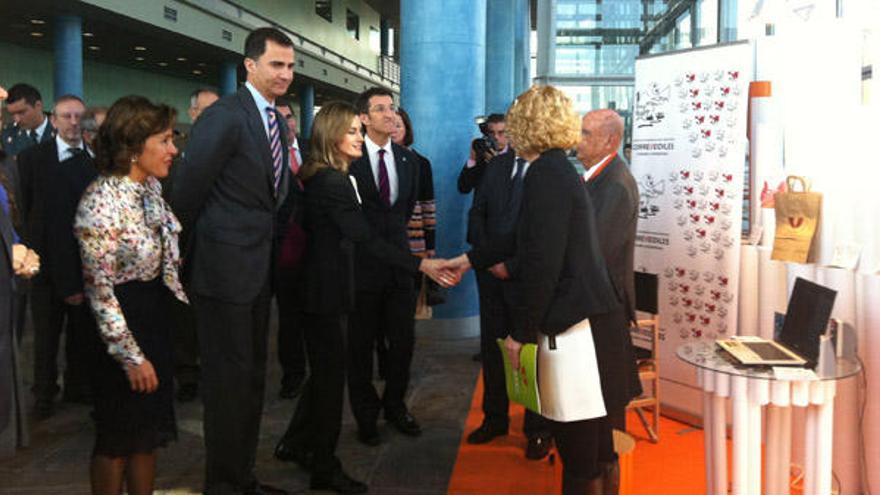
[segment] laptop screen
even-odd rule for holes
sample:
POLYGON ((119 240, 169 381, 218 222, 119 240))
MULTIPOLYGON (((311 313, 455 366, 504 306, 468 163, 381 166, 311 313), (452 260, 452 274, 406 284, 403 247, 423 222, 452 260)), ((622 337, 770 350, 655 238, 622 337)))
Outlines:
POLYGON ((805 359, 810 367, 814 367, 817 363, 819 351, 819 338, 827 326, 834 304, 837 292, 829 288, 797 277, 788 306, 779 341, 805 359))

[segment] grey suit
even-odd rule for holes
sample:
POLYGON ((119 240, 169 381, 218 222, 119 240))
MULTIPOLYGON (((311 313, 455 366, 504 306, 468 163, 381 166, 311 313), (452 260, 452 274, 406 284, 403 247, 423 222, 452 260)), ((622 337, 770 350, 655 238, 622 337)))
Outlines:
POLYGON ((616 156, 597 176, 590 179, 586 186, 595 210, 597 237, 613 284, 622 296, 623 306, 616 310, 590 318, 597 351, 597 357, 608 416, 615 428, 625 429, 625 408, 631 399, 640 395, 642 390, 636 367, 629 325, 635 318, 634 306, 635 300, 633 264, 639 200, 638 187, 625 162, 616 156))
POLYGON ((184 277, 195 310, 202 367, 202 395, 205 407, 206 493, 238 493, 251 489, 256 482, 253 473, 264 396, 271 276, 277 211, 284 201, 290 180, 284 122, 280 117, 283 157, 282 178, 276 194, 269 141, 256 104, 248 89, 242 88, 235 94, 224 97, 206 109, 193 127, 183 160, 175 177, 172 204, 188 235, 184 245, 184 277))

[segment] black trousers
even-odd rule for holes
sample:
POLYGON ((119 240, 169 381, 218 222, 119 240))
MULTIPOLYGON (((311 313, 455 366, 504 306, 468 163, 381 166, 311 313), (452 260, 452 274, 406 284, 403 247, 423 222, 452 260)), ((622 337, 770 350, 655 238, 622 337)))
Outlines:
POLYGON ((374 427, 382 408, 386 418, 404 414, 407 410, 404 400, 410 377, 410 368, 414 345, 414 323, 415 299, 411 289, 389 288, 382 291, 371 292, 361 291, 356 294, 356 311, 348 320, 348 381, 350 405, 359 427, 374 427), (385 374, 385 388, 381 399, 372 382, 373 368, 373 357, 377 332, 381 326, 388 344, 385 374))
POLYGON ((339 315, 321 315, 302 313, 301 318, 311 370, 293 416, 281 441, 285 445, 298 447, 313 453, 314 464, 312 473, 314 477, 327 477, 332 474, 339 462, 335 454, 341 429, 345 381, 345 339, 346 317, 339 315))
POLYGON ((31 307, 34 330, 34 380, 33 391, 38 400, 52 400, 60 389, 57 383, 58 377, 58 353, 62 331, 65 335, 65 355, 64 384, 66 393, 78 395, 89 391, 91 379, 89 370, 100 349, 96 325, 87 300, 77 306, 67 305, 55 292, 54 286, 47 284, 34 284, 31 289, 31 307))
POLYGON ((201 359, 201 388, 204 407, 204 427, 206 455, 205 494, 239 493, 255 483, 253 472, 265 391, 265 387, 270 291, 268 283, 250 304, 236 304, 194 294, 191 298, 195 310, 201 359))
POLYGON ((278 308, 278 347, 277 352, 282 371, 282 386, 295 384, 303 379, 306 374, 306 351, 304 345, 304 334, 303 323, 299 321, 301 318, 295 294, 295 287, 282 284, 277 284, 275 295, 278 308))
MULTIPOLYGON (((507 428, 509 424, 509 401, 507 396, 502 355, 496 339, 506 339, 512 325, 510 304, 505 300, 504 291, 505 282, 484 271, 476 273, 480 305, 480 344, 484 385, 482 407, 484 414, 484 422, 494 427, 507 428)), ((527 438, 550 436, 549 427, 543 417, 529 410, 525 410, 523 431, 527 438)))
POLYGON ((200 369, 199 364, 199 349, 194 307, 175 299, 170 304, 169 310, 174 331, 174 341, 175 377, 179 386, 197 384, 199 380, 200 369))
POLYGON ((545 419, 552 433, 563 464, 563 476, 572 478, 576 480, 587 480, 592 479, 600 475, 600 463, 614 462, 617 458, 614 450, 612 428, 607 416, 589 420, 570 422, 561 422, 545 419))

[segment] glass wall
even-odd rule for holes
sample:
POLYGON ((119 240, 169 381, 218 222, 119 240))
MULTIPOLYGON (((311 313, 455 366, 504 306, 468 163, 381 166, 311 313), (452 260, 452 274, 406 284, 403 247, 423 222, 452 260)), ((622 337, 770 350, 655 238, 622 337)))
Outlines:
POLYGON ((632 75, 634 58, 638 55, 638 44, 642 26, 642 0, 556 0, 556 32, 555 41, 556 47, 554 72, 559 75, 569 76, 574 75, 595 76, 604 75, 632 75))

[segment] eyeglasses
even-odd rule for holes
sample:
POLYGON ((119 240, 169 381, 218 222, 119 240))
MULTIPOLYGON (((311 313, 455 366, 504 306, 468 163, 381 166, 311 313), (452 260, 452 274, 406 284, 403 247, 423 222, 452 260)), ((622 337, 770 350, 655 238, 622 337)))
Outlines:
POLYGON ((57 118, 59 118, 65 120, 73 120, 74 118, 77 120, 81 120, 84 113, 80 112, 68 112, 66 113, 55 114, 57 118))
POLYGON ((379 104, 381 105, 376 105, 370 108, 371 112, 381 113, 390 112, 394 113, 397 111, 397 107, 393 105, 387 106, 379 104))

